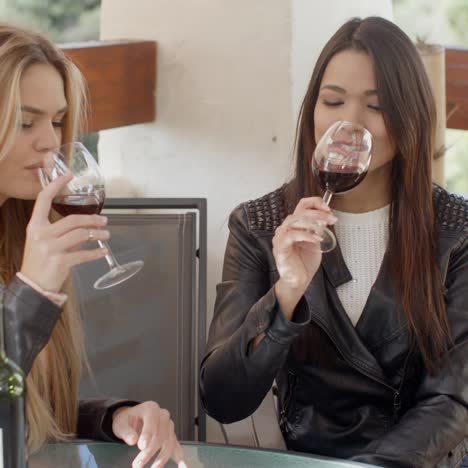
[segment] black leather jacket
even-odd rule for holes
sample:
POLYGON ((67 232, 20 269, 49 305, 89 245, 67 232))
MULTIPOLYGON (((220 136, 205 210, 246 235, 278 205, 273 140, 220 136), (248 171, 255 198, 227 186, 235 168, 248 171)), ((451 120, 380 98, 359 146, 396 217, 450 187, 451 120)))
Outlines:
MULTIPOLYGON (((21 367, 25 375, 29 373, 35 359, 48 341, 61 312, 60 308, 16 277, 5 288, 4 318, 5 330, 5 345, 7 355, 21 367)), ((113 441, 121 441, 112 434, 112 413, 121 406, 134 406, 135 402, 113 399, 93 399, 91 400, 80 400, 79 406, 77 434, 79 438, 113 441)))
POLYGON ((284 187, 259 199, 242 204, 231 215, 229 223, 230 233, 225 256, 222 282, 218 286, 214 317, 210 329, 206 352, 201 365, 200 382, 201 397, 208 414, 224 424, 243 419, 256 410, 276 377, 281 407, 281 429, 289 449, 351 459, 382 466, 407 467, 459 466, 468 449, 468 202, 435 186, 434 200, 437 217, 437 258, 445 288, 444 295, 454 343, 441 370, 434 377, 426 373, 421 363, 421 357, 409 338, 408 325, 394 297, 386 256, 357 326, 352 325, 338 298, 335 288, 352 279, 338 248, 323 256, 322 264, 297 307, 292 321, 287 321, 280 310, 272 287, 278 278, 271 243, 274 232, 286 216, 284 187), (311 357, 300 359, 290 350, 294 339, 313 327, 327 338, 320 353, 326 356, 327 365, 320 365, 311 357), (249 342, 263 332, 265 337, 253 352, 249 352, 249 342))

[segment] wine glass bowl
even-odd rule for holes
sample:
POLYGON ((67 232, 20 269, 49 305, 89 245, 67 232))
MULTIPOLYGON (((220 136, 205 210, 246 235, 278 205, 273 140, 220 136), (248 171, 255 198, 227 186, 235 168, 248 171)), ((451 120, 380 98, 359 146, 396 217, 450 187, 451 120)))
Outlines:
MULTIPOLYGON (((39 178, 42 186, 44 187, 60 176, 70 173, 74 176, 54 199, 51 207, 62 216, 67 216, 72 214, 81 215, 100 214, 105 198, 105 190, 104 177, 96 161, 82 143, 74 142, 62 146, 56 150, 48 152, 44 161, 43 167, 39 169, 39 178)), ((97 240, 100 247, 107 249, 108 253, 105 258, 109 266, 110 271, 98 279, 94 284, 95 289, 105 289, 119 284, 133 276, 143 267, 144 262, 140 260, 121 265, 117 261, 106 241, 97 240)))
POLYGON ((356 187, 366 176, 371 160, 372 137, 369 131, 360 125, 346 121, 337 121, 327 130, 318 143, 312 159, 312 168, 313 174, 322 189, 327 200, 331 195, 344 193, 356 187))
POLYGON ((67 216, 73 214, 98 214, 101 212, 105 198, 104 181, 99 170, 93 167, 96 162, 89 161, 86 167, 81 158, 72 158, 70 161, 70 169, 66 163, 66 157, 58 153, 49 153, 46 158, 43 170, 39 171, 39 175, 42 186, 45 186, 60 175, 64 175, 71 172, 74 177, 53 201, 52 208, 62 216, 67 216))
MULTIPOLYGON (((368 171, 371 160, 372 137, 369 131, 357 123, 346 121, 337 121, 330 126, 317 143, 316 147, 312 156, 311 165, 313 176, 323 192, 323 200, 328 206, 333 195, 346 193, 354 188, 363 181, 368 171)), ((336 246, 336 238, 332 231, 326 227, 324 223, 316 221, 306 229, 318 234, 322 239, 320 243, 320 250, 324 253, 333 250, 336 246)))

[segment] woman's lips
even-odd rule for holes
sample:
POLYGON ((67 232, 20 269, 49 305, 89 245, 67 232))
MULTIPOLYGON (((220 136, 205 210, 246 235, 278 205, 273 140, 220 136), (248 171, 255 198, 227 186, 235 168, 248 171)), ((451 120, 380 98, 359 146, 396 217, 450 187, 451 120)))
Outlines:
POLYGON ((25 169, 30 170, 36 170, 42 168, 43 168, 43 163, 41 162, 39 163, 38 163, 25 167, 25 169))

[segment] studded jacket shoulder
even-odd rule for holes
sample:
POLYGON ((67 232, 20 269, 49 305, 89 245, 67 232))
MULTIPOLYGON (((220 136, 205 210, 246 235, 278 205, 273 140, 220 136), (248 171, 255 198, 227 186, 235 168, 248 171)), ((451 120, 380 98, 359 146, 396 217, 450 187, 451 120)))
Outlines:
MULTIPOLYGON (((273 232, 283 221, 287 214, 287 207, 285 189, 285 185, 263 196, 253 200, 248 201, 244 205, 247 214, 249 229, 253 232, 273 232)), ((433 192, 433 200, 435 212, 436 225, 440 230, 444 231, 459 232, 461 240, 468 235, 468 200, 461 196, 449 192, 438 185, 434 185, 433 192)))
POLYGON ((468 236, 468 200, 461 196, 450 193, 439 186, 435 185, 433 191, 433 198, 436 220, 436 224, 441 230, 455 232, 459 233, 462 240, 468 236))
POLYGON ((287 214, 285 191, 284 185, 276 190, 265 195, 257 199, 246 202, 245 207, 247 213, 249 229, 252 231, 265 232, 274 232, 277 227, 282 223, 287 214))

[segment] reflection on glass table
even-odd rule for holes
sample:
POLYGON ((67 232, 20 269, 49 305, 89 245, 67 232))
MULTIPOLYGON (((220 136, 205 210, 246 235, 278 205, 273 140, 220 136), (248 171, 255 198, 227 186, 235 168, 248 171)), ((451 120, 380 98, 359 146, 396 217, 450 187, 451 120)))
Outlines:
MULTIPOLYGON (((285 452, 255 449, 240 447, 210 444, 201 444, 186 442, 182 444, 189 468, 283 468, 344 468, 371 467, 367 465, 336 459, 285 452)), ((92 442, 84 441, 80 442, 49 444, 44 449, 29 460, 29 468, 128 468, 138 452, 137 449, 116 443, 92 442)), ((166 467, 175 468, 175 464, 171 462, 166 467)))

